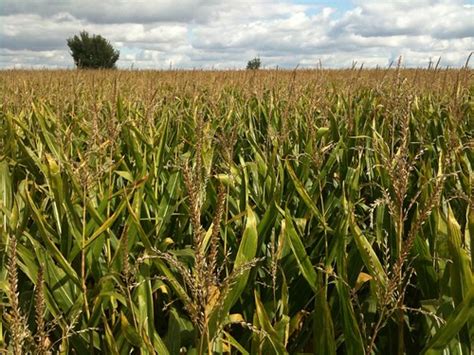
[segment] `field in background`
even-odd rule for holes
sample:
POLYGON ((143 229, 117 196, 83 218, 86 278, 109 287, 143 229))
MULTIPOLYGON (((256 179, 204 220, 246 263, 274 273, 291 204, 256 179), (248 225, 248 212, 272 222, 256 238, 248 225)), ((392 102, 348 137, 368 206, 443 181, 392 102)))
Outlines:
POLYGON ((63 353, 158 354, 244 353, 259 354, 307 353, 324 354, 421 354, 472 354, 474 341, 474 280, 473 276, 474 200, 474 87, 473 72, 468 70, 323 70, 215 72, 187 71, 0 71, 0 348, 12 353, 59 351, 63 353))

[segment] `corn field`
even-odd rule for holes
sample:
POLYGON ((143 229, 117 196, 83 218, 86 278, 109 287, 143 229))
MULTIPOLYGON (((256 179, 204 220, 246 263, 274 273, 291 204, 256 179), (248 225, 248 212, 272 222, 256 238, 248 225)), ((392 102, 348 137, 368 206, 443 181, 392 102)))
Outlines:
POLYGON ((471 69, 371 69, 367 70, 169 71, 1 71, 0 81, 0 353, 127 354, 472 354, 474 350, 474 287, 472 246, 474 237, 474 81, 471 69))

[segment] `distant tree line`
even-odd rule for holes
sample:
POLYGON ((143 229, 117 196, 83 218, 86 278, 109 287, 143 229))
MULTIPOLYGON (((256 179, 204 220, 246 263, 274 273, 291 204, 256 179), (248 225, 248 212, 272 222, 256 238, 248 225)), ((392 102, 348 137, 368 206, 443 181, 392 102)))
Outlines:
POLYGON ((90 36, 88 32, 83 31, 78 35, 67 39, 67 44, 70 49, 75 64, 77 68, 92 69, 111 69, 116 68, 116 63, 119 58, 120 52, 113 47, 108 40, 99 35, 94 35, 90 36))
POLYGON ((259 57, 256 57, 248 61, 246 69, 249 70, 257 70, 259 69, 261 65, 261 61, 259 57))
MULTIPOLYGON (((110 42, 100 35, 93 34, 92 37, 86 30, 79 33, 79 34, 67 39, 67 44, 71 52, 71 55, 77 68, 84 69, 112 69, 116 68, 116 63, 121 53, 113 47, 110 42)), ((261 60, 258 56, 248 61, 246 69, 249 70, 258 70, 261 66, 261 60)))

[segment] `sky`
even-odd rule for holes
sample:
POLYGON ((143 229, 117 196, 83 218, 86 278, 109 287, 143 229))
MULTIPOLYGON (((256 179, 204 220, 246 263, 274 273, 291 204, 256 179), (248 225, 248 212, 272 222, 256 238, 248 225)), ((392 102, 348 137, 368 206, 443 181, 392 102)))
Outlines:
POLYGON ((65 41, 83 30, 104 36, 120 51, 119 68, 149 69, 181 68, 186 69, 243 69, 249 59, 259 56, 265 68, 323 67, 328 68, 350 67, 354 63, 368 67, 387 66, 401 55, 403 64, 408 67, 427 67, 430 61, 436 62, 441 56, 441 66, 459 67, 465 64, 470 52, 474 51, 474 0, 333 0, 160 0, 154 1, 93 0, 0 0, 0 69, 13 68, 73 68, 74 64, 65 41))

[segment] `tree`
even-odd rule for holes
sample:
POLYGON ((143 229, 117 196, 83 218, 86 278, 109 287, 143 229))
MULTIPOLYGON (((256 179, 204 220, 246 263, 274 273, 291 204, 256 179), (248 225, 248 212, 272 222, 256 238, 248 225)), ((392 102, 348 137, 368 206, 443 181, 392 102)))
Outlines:
POLYGON ((261 61, 259 57, 256 57, 251 60, 248 61, 246 69, 249 70, 255 70, 259 69, 261 65, 261 61))
POLYGON ((75 35, 74 37, 67 39, 67 44, 71 51, 71 54, 74 60, 75 64, 78 68, 88 68, 92 69, 105 68, 116 68, 115 64, 119 57, 120 52, 113 47, 108 40, 99 35, 94 35, 90 36, 88 32, 82 31, 79 36, 75 35))

